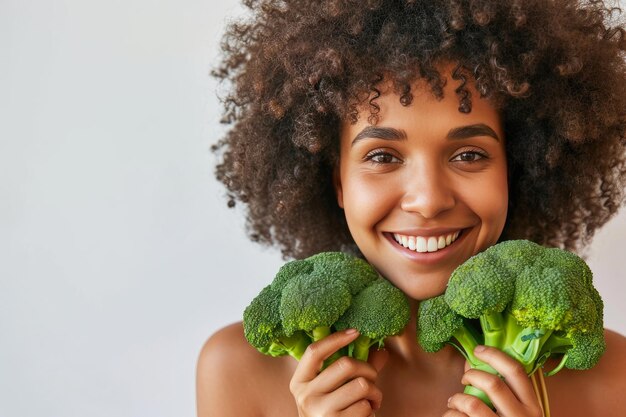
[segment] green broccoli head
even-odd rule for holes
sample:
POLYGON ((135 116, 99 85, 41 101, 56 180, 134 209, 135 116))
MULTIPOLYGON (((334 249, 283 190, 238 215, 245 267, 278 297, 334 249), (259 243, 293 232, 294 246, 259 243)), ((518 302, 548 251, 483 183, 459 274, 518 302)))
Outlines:
POLYGON ((417 333, 418 341, 422 348, 427 352, 436 352, 442 349, 447 342, 451 341, 456 331, 463 327, 464 323, 464 318, 451 309, 444 299, 444 294, 436 297, 425 300, 420 303, 418 311, 417 324, 418 328, 417 333))
POLYGON ((286 335, 291 335, 296 331, 301 330, 311 334, 316 339, 324 336, 312 334, 319 328, 330 328, 335 322, 346 310, 350 305, 352 298, 347 284, 330 273, 321 269, 314 269, 310 274, 298 276, 286 283, 282 291, 279 309, 286 335))
POLYGON ((352 303, 352 296, 357 294, 378 278, 378 273, 373 267, 363 260, 341 252, 324 252, 312 256, 302 261, 295 261, 295 265, 286 264, 279 272, 275 281, 284 282, 280 306, 280 313, 287 336, 298 330, 302 330, 312 335, 315 340, 325 336, 330 332, 330 328, 352 303))
POLYGON ((289 354, 299 360, 310 342, 309 338, 301 332, 297 332, 289 337, 285 334, 279 312, 281 293, 269 285, 256 296, 248 307, 244 311, 243 319, 244 331, 244 335, 250 344, 262 353, 276 357, 289 354))
POLYGON ((347 284, 351 295, 355 295, 367 286, 379 278, 378 272, 368 263, 361 259, 342 252, 323 252, 309 257, 306 261, 310 263, 316 271, 323 271, 324 274, 330 275, 339 280, 343 281, 347 284))
POLYGON ((538 256, 543 253, 544 248, 532 242, 525 240, 514 240, 499 243, 472 257, 455 269, 451 275, 447 289, 445 293, 446 301, 454 311, 467 318, 478 318, 482 315, 490 313, 501 312, 511 303, 514 294, 517 276, 533 263, 538 256))
POLYGON ((302 260, 296 260, 285 263, 279 270, 272 281, 271 285, 275 290, 282 291, 284 287, 290 280, 303 275, 305 276, 309 274, 313 271, 314 265, 306 259, 302 260))
POLYGON ((597 311, 593 293, 597 293, 591 284, 591 271, 585 262, 577 256, 569 252, 555 248, 544 248, 543 253, 517 277, 515 295, 511 308, 512 313, 520 325, 525 327, 546 329, 554 331, 563 331, 567 333, 578 332, 586 332, 592 330, 597 322, 597 311))
POLYGON ((526 240, 511 240, 501 242, 489 248, 484 252, 489 251, 502 262, 503 266, 514 276, 518 275, 526 268, 535 262, 535 260, 543 254, 546 248, 533 242, 526 240))
MULTIPOLYGON (((563 354, 563 359, 552 375, 564 366, 574 369, 586 369, 596 364, 605 349, 602 317, 603 303, 592 283, 592 274, 585 262, 574 254, 555 248, 548 249, 528 241, 520 240, 499 243, 469 259, 452 273, 446 292, 441 296, 421 303, 418 321, 419 342, 426 351, 437 351, 445 343, 455 343, 473 366, 493 373, 495 370, 487 368, 471 355, 476 342, 498 348, 521 363, 530 375, 552 355, 563 354), (471 321, 467 319, 479 319, 481 335, 476 337, 471 321)), ((477 395, 478 390, 472 389, 471 393, 477 395)))
POLYGON ((279 309, 281 293, 275 290, 270 286, 267 286, 258 294, 244 311, 243 320, 245 337, 251 345, 260 350, 265 349, 274 341, 284 336, 284 332, 280 318, 279 309))
MULTIPOLYGON (((546 357, 556 354, 564 354, 560 364, 546 375, 553 375, 564 367, 579 370, 589 369, 596 365, 606 349, 606 342, 604 337, 603 316, 604 305, 600 295, 597 290, 592 284, 592 277, 591 272, 588 268, 584 268, 580 279, 586 286, 587 294, 592 301, 595 314, 589 314, 595 318, 593 323, 580 324, 584 318, 577 320, 570 320, 571 325, 566 329, 555 331, 542 348, 542 354, 546 357)), ((573 307, 578 310, 577 306, 573 307)))
POLYGON ((382 346, 385 338, 399 334, 406 326, 410 318, 410 308, 406 297, 403 292, 395 287, 385 279, 379 278, 355 295, 350 306, 335 324, 336 330, 343 330, 349 328, 356 328, 361 333, 353 346, 355 358, 366 360, 370 347, 374 345, 382 346))
POLYGON ((572 343, 572 347, 565 352, 565 356, 563 364, 566 368, 581 370, 589 369, 596 365, 606 350, 606 342, 604 336, 604 330, 600 325, 593 330, 588 332, 578 332, 570 335, 570 339, 572 343))
POLYGON ((307 345, 326 336, 337 329, 337 321, 353 305, 350 315, 358 321, 348 326, 359 328, 363 333, 359 338, 359 347, 365 338, 381 344, 384 336, 395 334, 407 324, 409 312, 408 303, 403 293, 381 278, 373 267, 361 259, 340 252, 324 252, 305 259, 287 263, 280 268, 272 283, 257 296, 244 312, 244 333, 249 342, 261 352, 275 356, 289 354, 299 359, 307 345), (381 317, 382 312, 387 313, 385 321, 381 317), (373 320, 376 315, 379 321, 373 320))

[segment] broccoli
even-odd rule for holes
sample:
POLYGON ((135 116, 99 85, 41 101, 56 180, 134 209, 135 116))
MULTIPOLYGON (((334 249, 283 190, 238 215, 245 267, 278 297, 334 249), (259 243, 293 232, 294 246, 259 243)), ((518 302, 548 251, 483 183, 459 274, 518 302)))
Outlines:
POLYGON ((323 252, 302 260, 288 262, 280 268, 271 284, 264 288, 245 310, 243 320, 244 334, 249 343, 262 353, 274 356, 290 355, 299 360, 309 344, 324 338, 333 332, 349 328, 355 328, 360 331, 360 336, 344 350, 336 353, 325 362, 326 367, 343 354, 367 361, 370 346, 382 346, 385 338, 400 333, 408 323, 410 312, 407 298, 401 291, 379 276, 376 270, 363 260, 341 252, 323 252))
POLYGON ((390 335, 399 334, 407 324, 410 318, 410 311, 405 295, 383 278, 379 278, 354 296, 351 305, 337 321, 335 325, 336 330, 344 330, 350 328, 357 328, 361 334, 349 347, 349 356, 366 361, 370 347, 377 345, 379 349, 384 343, 384 339, 390 335))
MULTIPOLYGON (((584 261, 572 253, 556 248, 545 248, 524 239, 499 243, 472 257, 452 272, 445 294, 423 301, 420 305, 418 315, 418 341, 426 352, 436 352, 446 344, 452 344, 465 356, 471 366, 497 375, 496 371, 473 355, 474 348, 480 344, 498 348, 521 363, 528 375, 541 368, 549 357, 562 355, 559 365, 545 375, 553 375, 564 367, 572 369, 587 369, 595 366, 605 349, 603 330, 603 304, 599 294, 592 284, 592 273, 584 261)), ((469 385, 464 391, 480 398, 489 406, 493 407, 485 393, 469 385)))

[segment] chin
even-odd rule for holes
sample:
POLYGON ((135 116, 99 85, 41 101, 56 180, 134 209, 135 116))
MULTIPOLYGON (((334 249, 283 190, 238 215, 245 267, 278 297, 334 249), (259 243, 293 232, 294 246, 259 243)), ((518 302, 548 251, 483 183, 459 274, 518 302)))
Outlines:
POLYGON ((428 276, 418 280, 397 280, 389 279, 392 283, 405 293, 405 295, 411 299, 419 301, 435 297, 444 293, 446 289, 449 278, 449 274, 442 277, 428 276))

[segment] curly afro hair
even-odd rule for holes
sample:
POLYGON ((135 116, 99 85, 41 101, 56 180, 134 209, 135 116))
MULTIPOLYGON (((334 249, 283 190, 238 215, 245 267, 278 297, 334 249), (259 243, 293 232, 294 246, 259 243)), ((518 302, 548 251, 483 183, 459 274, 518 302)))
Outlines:
POLYGON ((213 148, 220 159, 215 175, 227 187, 230 207, 238 200, 246 205, 248 234, 254 241, 279 246, 285 258, 302 258, 321 251, 342 250, 358 254, 332 186, 332 170, 338 158, 339 125, 343 121, 356 122, 360 104, 370 105, 370 123, 377 123, 377 88, 383 79, 392 81, 403 105, 412 103, 411 84, 420 78, 427 82, 436 98, 442 98, 443 78, 436 63, 445 61, 454 63, 460 112, 471 112, 471 96, 464 86, 470 80, 480 95, 493 101, 503 116, 510 178, 509 216, 501 239, 529 239, 540 244, 581 251, 599 227, 608 221, 622 205, 626 180, 625 146, 626 110, 625 32, 620 10, 602 1, 540 0, 244 0, 251 14, 248 19, 230 24, 222 42, 223 58, 213 72, 225 88, 223 122, 230 125, 226 134, 213 148))

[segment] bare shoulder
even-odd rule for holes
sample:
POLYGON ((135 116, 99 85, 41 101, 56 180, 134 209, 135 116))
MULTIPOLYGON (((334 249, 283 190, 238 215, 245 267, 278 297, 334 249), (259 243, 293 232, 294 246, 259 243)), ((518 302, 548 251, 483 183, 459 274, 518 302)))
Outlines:
POLYGON ((267 416, 273 413, 264 411, 271 405, 276 410, 276 403, 288 403, 291 398, 288 388, 290 378, 295 365, 290 362, 291 358, 271 358, 260 353, 248 344, 244 336, 242 324, 239 322, 220 329, 207 340, 199 353, 196 375, 197 401, 198 417, 214 415, 218 410, 220 416, 267 416))
POLYGON ((626 392, 626 338, 618 333, 610 330, 605 330, 606 351, 596 366, 587 372, 596 384, 598 394, 606 395, 611 393, 615 394, 619 394, 622 413, 617 414, 626 414, 626 402, 623 398, 623 393, 626 392))
POLYGON ((610 372, 615 372, 619 374, 626 380, 626 374, 622 371, 626 371, 626 337, 613 331, 606 329, 605 332, 605 338, 607 345, 607 349, 601 360, 599 365, 605 365, 606 368, 610 368, 610 372))
POLYGON ((626 367, 626 337, 610 330, 605 330, 606 352, 595 367, 587 371, 564 370, 552 377, 546 378, 553 415, 583 416, 598 415, 626 415, 626 367))

